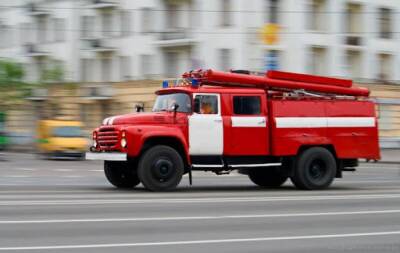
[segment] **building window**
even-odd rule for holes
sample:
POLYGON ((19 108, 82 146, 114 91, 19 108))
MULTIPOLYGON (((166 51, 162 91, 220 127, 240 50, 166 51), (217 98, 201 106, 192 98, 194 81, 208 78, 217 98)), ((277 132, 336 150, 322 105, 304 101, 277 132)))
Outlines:
POLYGON ((310 51, 310 60, 309 65, 310 69, 309 72, 310 74, 319 75, 326 75, 327 73, 327 52, 326 48, 318 47, 312 47, 310 51))
POLYGON ((45 43, 47 40, 47 19, 43 18, 40 18, 38 22, 38 26, 37 30, 38 34, 38 42, 41 43, 45 43))
POLYGON ((93 59, 89 59, 83 58, 85 59, 81 59, 81 65, 80 69, 81 73, 81 81, 86 82, 87 82, 91 81, 92 75, 93 64, 94 60, 93 59))
POLYGON ((388 54, 379 54, 378 56, 379 64, 379 68, 378 79, 384 81, 386 81, 391 80, 392 76, 392 56, 388 54))
POLYGON ((152 22, 153 18, 152 16, 153 12, 152 9, 148 8, 143 8, 141 11, 142 16, 141 19, 142 23, 141 25, 142 29, 142 33, 148 33, 152 32, 152 22))
POLYGON ((104 37, 111 37, 113 34, 113 18, 112 13, 108 12, 104 12, 102 16, 102 33, 104 37))
POLYGON ((166 73, 167 77, 173 78, 178 76, 178 70, 179 56, 177 52, 167 52, 166 55, 166 73))
POLYGON ((321 31, 326 30, 327 24, 326 26, 328 15, 326 15, 326 8, 327 10, 326 4, 326 0, 312 0, 311 3, 311 7, 310 5, 311 12, 309 16, 309 29, 315 31, 321 31))
POLYGON ((169 4, 167 7, 167 28, 171 29, 175 29, 179 27, 179 14, 178 5, 176 4, 169 4))
POLYGON ((57 19, 54 19, 54 38, 56 42, 61 42, 65 40, 65 20, 60 18, 55 18, 57 19))
POLYGON ((346 21, 346 32, 353 34, 361 33, 363 29, 362 28, 363 21, 362 18, 362 6, 359 4, 348 4, 347 7, 347 11, 346 16, 347 14, 346 21))
POLYGON ((121 36, 130 36, 132 31, 131 32, 132 27, 131 22, 132 22, 131 13, 130 11, 121 11, 120 15, 121 21, 120 19, 121 25, 121 36))
POLYGON ((140 56, 141 62, 141 69, 140 73, 142 74, 144 78, 150 78, 152 74, 152 58, 154 58, 150 55, 142 55, 140 56))
POLYGON ((352 50, 347 50, 346 53, 346 69, 348 73, 347 76, 353 79, 361 78, 362 74, 361 70, 362 62, 361 52, 360 51, 352 50))
POLYGON ((379 11, 379 37, 382 38, 387 39, 391 39, 392 37, 392 10, 387 8, 380 8, 379 11))
POLYGON ((95 17, 93 16, 83 16, 81 22, 81 37, 84 38, 92 38, 93 36, 93 31, 95 24, 95 17))
POLYGON ((20 26, 19 31, 19 35, 20 45, 25 45, 30 42, 28 40, 29 36, 26 35, 28 35, 29 23, 21 23, 20 26))
POLYGON ((265 0, 266 6, 266 11, 265 22, 268 23, 275 23, 275 24, 279 22, 279 1, 277 0, 265 0))
POLYGON ((232 67, 232 50, 230 49, 220 49, 219 52, 219 65, 220 69, 225 71, 231 69, 232 67))
POLYGON ((120 80, 122 81, 126 81, 131 79, 131 58, 127 56, 120 56, 120 80))
POLYGON ((110 58, 104 58, 101 60, 102 80, 102 81, 106 82, 110 82, 111 81, 112 63, 112 59, 110 58))
POLYGON ((231 26, 232 24, 232 4, 231 0, 222 0, 221 5, 221 26, 231 26))

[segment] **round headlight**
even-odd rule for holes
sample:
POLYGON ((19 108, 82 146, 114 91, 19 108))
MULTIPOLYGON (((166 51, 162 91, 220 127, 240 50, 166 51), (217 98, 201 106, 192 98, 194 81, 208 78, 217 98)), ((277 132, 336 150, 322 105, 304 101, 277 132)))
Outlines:
POLYGON ((123 148, 126 148, 127 146, 127 142, 125 138, 122 138, 120 143, 123 148))

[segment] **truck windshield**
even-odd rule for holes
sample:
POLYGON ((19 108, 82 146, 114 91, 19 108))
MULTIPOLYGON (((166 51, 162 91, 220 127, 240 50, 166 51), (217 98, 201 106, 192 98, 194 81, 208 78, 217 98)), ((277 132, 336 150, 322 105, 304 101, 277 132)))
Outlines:
POLYGON ((172 94, 168 94, 158 95, 155 102, 153 109, 153 112, 166 111, 172 111, 173 109, 173 105, 176 104, 179 106, 177 110, 177 112, 191 113, 191 99, 189 95, 184 93, 174 93, 172 94))
POLYGON ((78 126, 64 126, 60 127, 57 127, 53 129, 53 131, 52 135, 55 137, 82 137, 82 132, 80 127, 78 126))

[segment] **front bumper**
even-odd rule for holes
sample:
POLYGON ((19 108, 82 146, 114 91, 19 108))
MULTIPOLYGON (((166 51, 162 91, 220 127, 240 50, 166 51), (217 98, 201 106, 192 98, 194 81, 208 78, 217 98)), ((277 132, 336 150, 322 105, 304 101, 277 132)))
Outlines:
POLYGON ((86 152, 86 160, 95 160, 114 161, 127 161, 127 155, 126 153, 108 152, 86 152))

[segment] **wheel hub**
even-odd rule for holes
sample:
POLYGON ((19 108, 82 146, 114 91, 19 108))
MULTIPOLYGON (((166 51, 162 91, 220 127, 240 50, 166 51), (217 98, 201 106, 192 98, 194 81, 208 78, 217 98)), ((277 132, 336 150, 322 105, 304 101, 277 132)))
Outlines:
POLYGON ((161 158, 156 161, 152 167, 153 176, 161 182, 162 182, 166 181, 172 177, 173 173, 173 163, 167 159, 161 158))
POLYGON ((310 166, 310 170, 309 168, 311 178, 316 179, 320 179, 325 176, 326 172, 326 166, 323 161, 315 160, 317 161, 313 161, 310 166))

